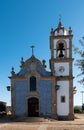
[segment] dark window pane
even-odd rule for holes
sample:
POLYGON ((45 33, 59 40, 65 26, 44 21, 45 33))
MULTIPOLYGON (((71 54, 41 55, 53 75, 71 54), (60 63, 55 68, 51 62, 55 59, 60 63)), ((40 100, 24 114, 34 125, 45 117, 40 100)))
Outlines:
POLYGON ((61 102, 64 103, 65 103, 65 96, 61 96, 61 102))
POLYGON ((30 91, 36 91, 36 77, 32 76, 30 79, 30 91))

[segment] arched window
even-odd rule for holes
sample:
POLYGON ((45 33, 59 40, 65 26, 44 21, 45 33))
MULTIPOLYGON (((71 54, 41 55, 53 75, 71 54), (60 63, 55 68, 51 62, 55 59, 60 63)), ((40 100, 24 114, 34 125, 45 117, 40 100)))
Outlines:
POLYGON ((36 77, 32 76, 31 78, 30 76, 30 91, 36 91, 36 77))
POLYGON ((59 43, 57 46, 57 57, 62 58, 60 57, 65 57, 65 50, 64 43, 59 43))

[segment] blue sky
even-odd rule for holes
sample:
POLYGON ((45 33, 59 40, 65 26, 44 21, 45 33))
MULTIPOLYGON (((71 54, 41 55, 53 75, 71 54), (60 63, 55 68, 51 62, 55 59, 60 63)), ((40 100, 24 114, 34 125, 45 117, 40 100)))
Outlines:
MULTIPOLYGON (((21 69, 19 68, 20 64, 21 57, 25 58, 23 59, 25 60, 31 56, 31 51, 30 47, 31 45, 35 45, 35 51, 34 49, 35 56, 41 60, 46 59, 47 69, 48 71, 49 69, 50 49, 49 41, 50 31, 52 27, 55 28, 57 27, 59 21, 59 17, 60 13, 62 17, 61 19, 63 26, 67 28, 72 27, 74 37, 73 38, 73 44, 78 46, 81 47, 77 44, 79 44, 78 40, 83 36, 84 36, 84 0, 0 0, 0 100, 2 101, 6 101, 8 106, 9 104, 10 106, 10 94, 11 93, 6 90, 6 86, 10 85, 10 81, 7 77, 11 75, 10 70, 11 72, 11 67, 14 66, 15 70, 15 72, 17 72, 21 69)), ((82 96, 80 92, 80 91, 84 90, 84 88, 77 83, 77 79, 78 80, 76 76, 79 71, 75 66, 74 69, 74 76, 76 77, 74 80, 74 86, 77 86, 77 93, 75 94, 74 101, 74 105, 81 105, 82 100, 82 96)), ((74 59, 78 56, 73 55, 74 59)))

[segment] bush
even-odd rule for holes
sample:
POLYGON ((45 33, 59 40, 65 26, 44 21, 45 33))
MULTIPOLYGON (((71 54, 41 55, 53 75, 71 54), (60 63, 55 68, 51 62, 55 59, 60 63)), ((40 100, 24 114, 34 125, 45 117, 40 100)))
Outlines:
POLYGON ((74 109, 74 113, 81 113, 81 107, 79 106, 75 106, 74 109))

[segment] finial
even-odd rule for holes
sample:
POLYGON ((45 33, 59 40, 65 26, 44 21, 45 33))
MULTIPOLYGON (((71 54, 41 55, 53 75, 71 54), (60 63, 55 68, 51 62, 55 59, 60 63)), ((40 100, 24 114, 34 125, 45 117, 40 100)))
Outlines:
POLYGON ((33 48, 32 49, 32 56, 34 56, 34 47, 36 46, 33 45, 29 47, 33 48))
POLYGON ((13 77, 15 73, 14 71, 14 67, 11 68, 12 72, 11 70, 11 73, 13 77))
POLYGON ((62 26, 61 20, 62 16, 60 14, 59 16, 59 21, 58 28, 61 28, 62 26))
POLYGON ((42 61, 44 68, 46 68, 46 64, 45 66, 46 61, 44 60, 42 60, 42 61))
POLYGON ((14 71, 14 67, 10 68, 13 70, 11 71, 14 71))
POLYGON ((59 22, 61 22, 62 17, 60 13, 59 16, 59 22))
POLYGON ((21 57, 21 62, 23 62, 23 57, 21 57))
POLYGON ((71 35, 72 34, 72 30, 70 26, 69 28, 69 34, 71 35))
POLYGON ((21 69, 24 65, 24 60, 22 56, 21 59, 21 67, 20 65, 21 69))
POLYGON ((54 33, 54 32, 53 28, 51 28, 51 33, 50 31, 51 35, 52 37, 54 33))

